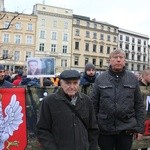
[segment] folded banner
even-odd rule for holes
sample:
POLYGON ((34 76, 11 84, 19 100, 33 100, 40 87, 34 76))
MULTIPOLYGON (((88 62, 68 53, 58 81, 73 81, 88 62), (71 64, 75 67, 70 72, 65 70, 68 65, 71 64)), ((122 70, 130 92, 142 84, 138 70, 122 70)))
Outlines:
POLYGON ((26 113, 25 94, 25 88, 0 88, 0 150, 19 150, 23 150, 26 148, 27 144, 27 139, 26 120, 26 113))

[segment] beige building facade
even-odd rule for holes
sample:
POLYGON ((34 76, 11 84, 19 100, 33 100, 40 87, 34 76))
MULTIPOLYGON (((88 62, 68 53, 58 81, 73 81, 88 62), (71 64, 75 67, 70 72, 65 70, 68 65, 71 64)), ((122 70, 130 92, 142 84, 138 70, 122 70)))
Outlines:
POLYGON ((5 69, 8 69, 13 71, 17 71, 18 68, 22 68, 26 66, 26 58, 29 57, 34 56, 35 46, 35 33, 37 17, 33 15, 21 14, 17 13, 7 12, 3 11, 5 12, 1 12, 1 16, 3 16, 3 19, 0 20, 0 57, 1 65, 2 63, 5 67, 5 69))
POLYGON ((37 26, 36 33, 37 31, 36 40, 35 57, 39 58, 48 57, 53 57, 55 60, 55 72, 57 73, 61 72, 65 69, 70 69, 71 65, 71 53, 72 33, 72 10, 68 9, 55 7, 41 4, 35 4, 33 10, 33 14, 37 15, 38 17, 37 26))
POLYGON ((108 59, 110 52, 117 48, 118 40, 118 27, 112 25, 107 23, 97 21, 94 19, 91 20, 89 17, 81 16, 77 15, 73 15, 72 44, 72 63, 71 67, 72 69, 76 69, 81 72, 83 72, 86 63, 89 62, 93 63, 96 67, 97 71, 101 71, 106 70, 109 64, 108 63, 108 59))

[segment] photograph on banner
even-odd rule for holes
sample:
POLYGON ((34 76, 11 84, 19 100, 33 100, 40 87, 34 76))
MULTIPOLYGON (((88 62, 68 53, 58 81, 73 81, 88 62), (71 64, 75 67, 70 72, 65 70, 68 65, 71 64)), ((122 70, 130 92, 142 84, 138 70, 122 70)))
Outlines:
POLYGON ((54 77, 55 75, 55 59, 51 57, 41 58, 35 58, 31 57, 33 58, 28 58, 27 61, 27 77, 54 77))

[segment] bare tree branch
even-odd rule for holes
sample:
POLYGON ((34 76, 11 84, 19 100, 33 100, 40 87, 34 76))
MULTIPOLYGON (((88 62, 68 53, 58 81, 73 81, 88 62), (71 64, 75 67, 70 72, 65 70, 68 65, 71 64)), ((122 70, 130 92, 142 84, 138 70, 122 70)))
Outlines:
MULTIPOLYGON (((21 14, 17 13, 17 15, 12 18, 7 27, 8 28, 0 28, 0 30, 7 30, 11 27, 10 26, 15 18, 21 14)), ((4 17, 3 15, 2 20, 4 18, 6 14, 4 14, 4 17)), ((1 20, 1 17, 0 19, 1 20)))

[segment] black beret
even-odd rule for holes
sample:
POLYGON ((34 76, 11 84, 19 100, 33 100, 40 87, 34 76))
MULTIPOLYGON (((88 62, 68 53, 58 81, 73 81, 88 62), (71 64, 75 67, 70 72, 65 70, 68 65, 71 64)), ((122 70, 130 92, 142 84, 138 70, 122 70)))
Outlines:
POLYGON ((75 80, 81 79, 80 78, 80 73, 78 71, 74 70, 65 70, 60 74, 59 78, 65 80, 72 80, 70 79, 75 80))

